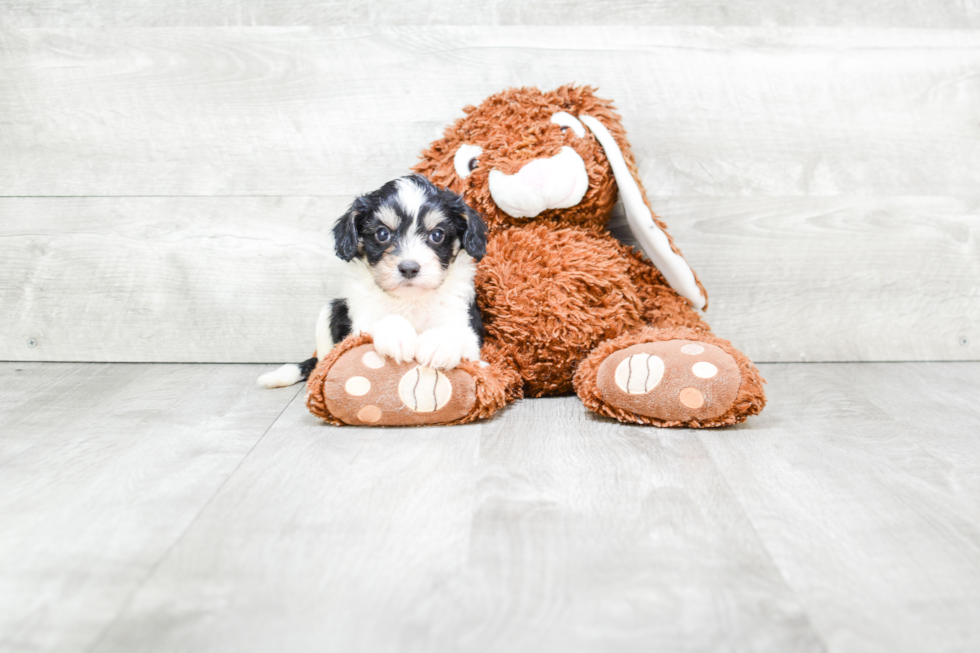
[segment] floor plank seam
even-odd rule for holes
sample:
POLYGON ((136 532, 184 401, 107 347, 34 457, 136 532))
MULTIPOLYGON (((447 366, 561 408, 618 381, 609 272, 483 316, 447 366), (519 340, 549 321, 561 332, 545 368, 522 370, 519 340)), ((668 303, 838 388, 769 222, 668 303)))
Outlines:
POLYGON ((806 622, 814 636, 819 642, 825 651, 831 651, 823 634, 816 626, 812 618, 808 607, 796 590, 786 577, 783 570, 776 562, 768 546, 761 536, 745 506, 739 497, 733 490, 728 478, 715 458, 710 449, 702 439, 702 434, 694 429, 694 434, 725 486, 729 494, 739 507, 751 530, 772 566, 790 593, 796 600, 801 609, 806 622))
POLYGON ((89 653, 96 649, 117 624, 136 596, 172 553, 178 545, 231 479, 238 471, 259 444, 279 420, 305 388, 305 382, 298 389, 245 454, 183 529, 146 573, 121 604, 116 614, 106 625, 85 649, 89 653))

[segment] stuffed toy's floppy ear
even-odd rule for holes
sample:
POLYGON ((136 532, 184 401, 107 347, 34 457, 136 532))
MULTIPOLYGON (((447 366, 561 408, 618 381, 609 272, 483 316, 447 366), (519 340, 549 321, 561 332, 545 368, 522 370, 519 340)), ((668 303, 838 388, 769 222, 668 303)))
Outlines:
POLYGON ((579 120, 590 129, 602 147, 612 169, 630 228, 641 248, 662 274, 671 287, 698 309, 704 309, 707 305, 707 295, 691 268, 672 244, 668 235, 658 224, 645 198, 640 181, 634 174, 615 138, 601 121, 589 115, 578 115, 579 120))
POLYGON ((346 213, 337 221, 333 229, 336 255, 341 259, 349 262, 357 255, 359 243, 359 237, 357 229, 357 220, 363 209, 363 198, 357 198, 346 213))

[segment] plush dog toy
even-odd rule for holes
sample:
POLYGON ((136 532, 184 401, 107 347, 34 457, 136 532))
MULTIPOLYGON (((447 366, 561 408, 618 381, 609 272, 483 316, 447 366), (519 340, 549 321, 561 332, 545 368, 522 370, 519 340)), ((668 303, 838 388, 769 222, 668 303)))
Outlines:
POLYGON ((590 410, 621 421, 662 426, 713 427, 737 423, 761 411, 765 403, 761 376, 749 359, 725 340, 715 337, 697 312, 708 305, 705 290, 650 207, 622 124, 610 101, 596 97, 593 88, 568 85, 546 93, 533 88, 510 89, 490 97, 447 128, 443 137, 425 150, 414 170, 463 196, 468 204, 484 215, 490 232, 486 255, 476 271, 477 296, 486 334, 480 362, 465 362, 452 370, 435 370, 389 360, 379 368, 367 335, 351 336, 322 359, 307 383, 310 411, 331 423, 400 425, 460 423, 486 417, 517 397, 576 393, 590 410), (617 241, 605 227, 619 195, 642 253, 617 241))

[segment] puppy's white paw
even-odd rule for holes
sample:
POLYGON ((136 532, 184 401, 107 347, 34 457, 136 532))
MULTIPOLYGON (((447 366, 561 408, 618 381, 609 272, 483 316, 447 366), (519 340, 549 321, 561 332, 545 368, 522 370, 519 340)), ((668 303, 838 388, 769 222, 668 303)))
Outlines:
POLYGON ((418 335, 409 322, 403 317, 399 315, 389 315, 377 322, 368 332, 372 337, 376 351, 383 356, 391 358, 397 363, 409 361, 415 358, 418 342, 418 335))
POLYGON ((438 328, 424 331, 418 338, 418 348, 415 359, 423 366, 439 369, 451 369, 457 367, 462 359, 475 360, 479 355, 479 349, 472 334, 449 328, 438 328))

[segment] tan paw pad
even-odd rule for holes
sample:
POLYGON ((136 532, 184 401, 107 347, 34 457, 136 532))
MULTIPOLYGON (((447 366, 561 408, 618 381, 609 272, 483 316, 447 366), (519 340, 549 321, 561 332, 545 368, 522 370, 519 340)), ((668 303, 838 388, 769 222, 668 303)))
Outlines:
POLYGON ((699 361, 692 366, 692 371, 695 376, 706 379, 712 378, 718 374, 718 367, 711 363, 706 361, 699 361))
POLYGON ((686 340, 673 340, 634 345, 615 352, 604 360, 598 370, 597 385, 603 399, 613 407, 665 421, 709 420, 723 415, 733 404, 741 383, 740 371, 733 357, 719 347, 711 344, 686 340))
POLYGON ((357 418, 368 423, 375 423, 379 421, 382 415, 382 411, 377 406, 369 405, 360 409, 357 414, 357 418))
POLYGON ((433 412, 445 406, 450 400, 452 393, 452 385, 443 372, 427 367, 417 366, 404 375, 399 383, 398 392, 405 406, 415 412, 433 412))
POLYGON ((695 388, 689 388, 682 389, 678 397, 679 401, 686 407, 694 409, 700 408, 704 402, 704 397, 700 391, 695 388))
POLYGON ((658 385, 664 373, 664 362, 659 357, 644 353, 639 353, 624 358, 616 368, 615 381, 620 390, 629 394, 645 394, 658 385))
POLYGON ((369 380, 362 376, 355 376, 348 379, 344 385, 345 391, 352 396, 362 396, 368 393, 371 388, 371 384, 369 380))
POLYGON ((417 425, 447 423, 466 416, 476 402, 474 378, 460 368, 444 371, 419 366, 416 362, 398 363, 380 356, 369 343, 346 352, 336 361, 327 374, 323 387, 324 402, 331 415, 350 425, 417 425))

